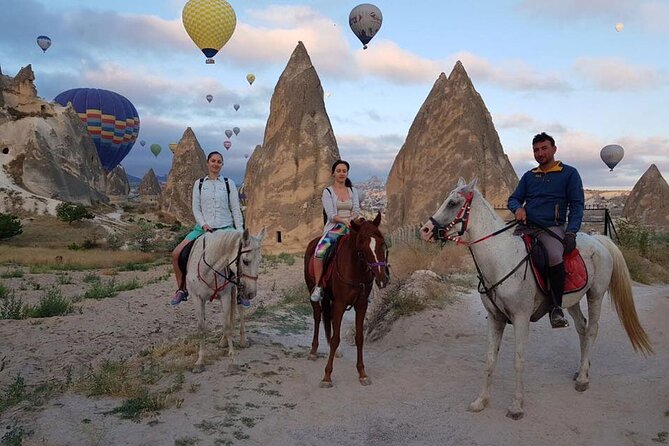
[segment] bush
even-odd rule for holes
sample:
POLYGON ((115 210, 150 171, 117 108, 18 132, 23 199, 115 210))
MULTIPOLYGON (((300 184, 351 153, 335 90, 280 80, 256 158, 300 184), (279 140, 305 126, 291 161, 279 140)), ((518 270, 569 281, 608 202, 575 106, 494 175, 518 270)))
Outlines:
POLYGON ((130 237, 134 244, 140 251, 145 252, 149 252, 153 249, 152 240, 154 236, 154 232, 152 227, 149 223, 143 222, 138 222, 138 229, 132 233, 130 237))
POLYGON ((7 239, 22 233, 22 224, 16 216, 9 214, 0 213, 0 240, 7 239))
POLYGON ((7 319, 22 319, 24 311, 24 304, 21 298, 16 297, 13 290, 2 299, 0 306, 0 320, 7 319))
POLYGON ((78 221, 84 219, 92 219, 94 216, 84 205, 67 202, 63 202, 56 206, 56 214, 58 219, 67 223, 70 224, 75 221, 78 221))
POLYGON ((56 288, 49 289, 35 306, 27 306, 24 310, 24 318, 39 318, 66 315, 73 312, 73 306, 71 301, 63 296, 60 290, 56 288))
POLYGON ((120 249, 123 245, 124 241, 119 233, 114 232, 114 233, 109 234, 107 237, 107 247, 112 250, 116 250, 120 249))

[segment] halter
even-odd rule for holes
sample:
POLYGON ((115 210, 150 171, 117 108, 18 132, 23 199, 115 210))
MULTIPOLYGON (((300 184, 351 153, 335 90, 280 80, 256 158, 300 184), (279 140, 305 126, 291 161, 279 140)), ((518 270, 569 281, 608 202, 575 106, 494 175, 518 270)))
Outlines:
POLYGON ((465 198, 465 200, 455 217, 449 224, 443 225, 438 222, 432 217, 429 218, 433 225, 433 234, 434 238, 442 242, 442 245, 449 241, 453 241, 457 244, 465 244, 466 242, 461 241, 461 237, 467 229, 473 196, 473 190, 466 193, 462 192, 457 193, 465 198), (449 232, 457 224, 461 225, 460 229, 455 236, 449 232))
POLYGON ((236 257, 224 267, 223 272, 219 271, 207 262, 205 257, 206 239, 204 236, 203 241, 202 255, 198 263, 197 277, 201 281, 206 284, 209 288, 213 290, 212 294, 209 298, 210 302, 219 297, 219 292, 223 291, 230 283, 236 286, 241 290, 244 290, 244 285, 239 279, 243 277, 252 280, 256 281, 259 276, 252 276, 244 273, 240 274, 233 273, 230 267, 234 262, 235 264, 237 273, 240 272, 241 255, 255 250, 260 248, 253 248, 245 250, 242 250, 242 243, 240 242, 236 257), (214 285, 213 287, 205 280, 203 278, 200 271, 200 266, 203 262, 208 268, 214 272, 214 285), (218 280, 219 276, 225 279, 219 287, 218 280))

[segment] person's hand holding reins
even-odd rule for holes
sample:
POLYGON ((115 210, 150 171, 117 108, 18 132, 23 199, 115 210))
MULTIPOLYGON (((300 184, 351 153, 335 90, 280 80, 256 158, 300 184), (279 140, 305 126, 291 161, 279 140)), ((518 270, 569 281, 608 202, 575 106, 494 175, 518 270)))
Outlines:
POLYGON ((525 208, 521 207, 516 210, 514 214, 516 220, 523 223, 524 224, 526 224, 527 216, 525 208))
POLYGON ((206 232, 212 232, 213 230, 214 229, 210 226, 205 224, 205 225, 202 226, 202 229, 206 232))
POLYGON ((564 252, 565 254, 569 253, 575 249, 576 247, 576 234, 571 232, 566 232, 564 237, 563 240, 564 252))

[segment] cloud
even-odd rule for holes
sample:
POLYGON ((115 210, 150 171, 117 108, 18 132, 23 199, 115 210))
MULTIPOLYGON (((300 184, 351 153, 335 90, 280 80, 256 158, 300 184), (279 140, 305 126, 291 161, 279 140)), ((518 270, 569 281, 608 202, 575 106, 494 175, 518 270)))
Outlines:
POLYGON ((400 84, 421 83, 430 83, 442 72, 445 63, 423 58, 399 47, 396 43, 386 40, 380 40, 366 50, 358 50, 354 57, 361 71, 380 77, 391 82, 400 84))
POLYGON ((462 52, 453 56, 453 61, 458 60, 462 62, 471 78, 477 81, 486 82, 507 89, 517 91, 533 91, 537 90, 558 91, 566 91, 572 89, 559 73, 539 74, 523 60, 510 60, 492 63, 486 59, 468 52, 462 52))
POLYGON ((612 91, 654 89, 658 87, 669 83, 669 78, 665 73, 651 67, 637 66, 630 65, 620 58, 600 58, 580 57, 575 60, 573 64, 573 70, 587 82, 596 87, 605 90, 612 91))
POLYGON ((540 129, 543 131, 558 133, 562 133, 566 131, 566 128, 562 125, 558 123, 547 123, 539 121, 528 115, 521 113, 517 113, 513 114, 497 114, 493 116, 493 120, 497 128, 508 129, 516 128, 536 132, 540 129))
POLYGON ((370 136, 355 134, 337 135, 337 141, 341 157, 351 163, 351 175, 352 179, 357 180, 366 179, 374 175, 378 176, 386 179, 396 155, 399 151, 404 141, 404 136, 396 134, 390 134, 375 136, 370 136))

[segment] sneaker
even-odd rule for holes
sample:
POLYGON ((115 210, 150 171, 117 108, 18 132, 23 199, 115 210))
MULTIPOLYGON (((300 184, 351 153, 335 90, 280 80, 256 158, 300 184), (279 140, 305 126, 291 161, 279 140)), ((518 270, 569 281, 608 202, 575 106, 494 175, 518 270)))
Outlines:
POLYGON ((321 299, 321 294, 322 290, 321 287, 318 286, 314 287, 314 288, 310 297, 310 300, 313 302, 319 302, 321 299))
POLYGON ((251 300, 243 298, 238 296, 237 299, 237 304, 241 306, 242 308, 247 309, 251 308, 252 305, 251 300))
POLYGON ((550 321, 552 328, 562 328, 569 327, 569 323, 564 314, 561 308, 555 306, 550 313, 550 321))
POLYGON ((170 300, 171 305, 177 305, 182 302, 188 300, 188 292, 184 290, 179 289, 175 294, 171 301, 170 300))

